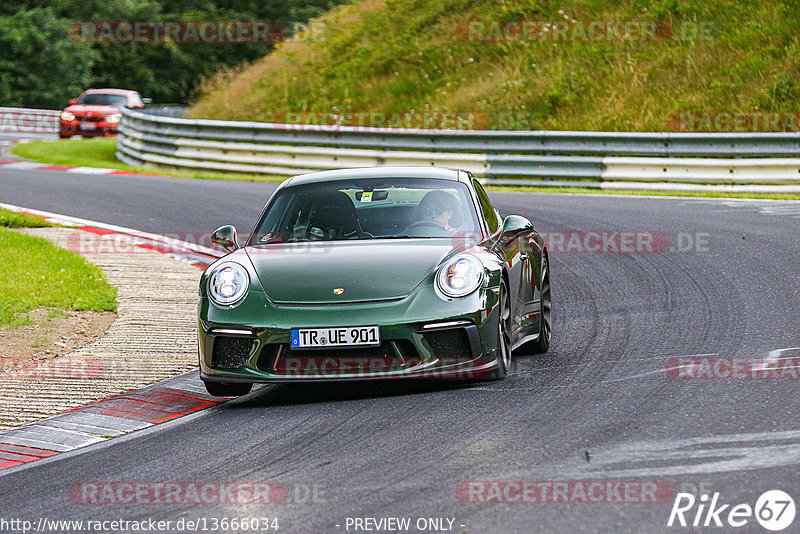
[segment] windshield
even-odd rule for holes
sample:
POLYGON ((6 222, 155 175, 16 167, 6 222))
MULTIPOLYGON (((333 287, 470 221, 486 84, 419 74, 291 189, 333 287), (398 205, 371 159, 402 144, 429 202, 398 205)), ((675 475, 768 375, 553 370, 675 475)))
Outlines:
POLYGON ((89 94, 85 94, 78 99, 77 103, 83 105, 103 105, 119 107, 124 107, 127 103, 127 97, 122 95, 118 95, 98 93, 91 93, 89 94))
POLYGON ((327 241, 402 238, 431 238, 480 233, 480 227, 472 198, 465 184, 449 180, 429 179, 379 178, 311 184, 284 188, 273 200, 258 225, 249 244, 254 245, 308 241, 327 241))

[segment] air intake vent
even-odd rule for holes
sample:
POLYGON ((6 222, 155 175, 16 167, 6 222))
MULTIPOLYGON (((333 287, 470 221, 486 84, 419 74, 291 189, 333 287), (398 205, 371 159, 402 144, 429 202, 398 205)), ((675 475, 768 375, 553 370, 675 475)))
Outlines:
POLYGON ((274 368, 274 364, 279 350, 286 347, 286 345, 278 344, 266 344, 262 346, 257 362, 257 368, 262 371, 268 372, 272 372, 274 368))
POLYGON ((212 366, 224 369, 235 369, 243 366, 250 355, 254 343, 254 339, 243 337, 217 337, 214 341, 212 360, 212 366))
POLYGON ((451 329, 436 330, 424 333, 423 336, 430 348, 434 356, 438 358, 447 358, 470 359, 472 356, 472 351, 467 332, 464 328, 453 328, 451 329))

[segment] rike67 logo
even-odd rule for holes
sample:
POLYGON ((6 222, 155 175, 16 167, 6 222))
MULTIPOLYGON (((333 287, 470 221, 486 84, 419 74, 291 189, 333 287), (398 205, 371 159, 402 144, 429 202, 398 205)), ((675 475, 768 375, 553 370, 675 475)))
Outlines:
POLYGON ((747 503, 733 504, 720 502, 720 494, 715 492, 709 501, 709 494, 702 494, 698 500, 692 493, 678 493, 672 507, 667 526, 716 527, 737 528, 750 524, 753 518, 765 529, 776 532, 786 529, 793 523, 796 513, 795 503, 791 496, 782 490, 769 490, 762 494, 756 501, 754 507, 747 503))

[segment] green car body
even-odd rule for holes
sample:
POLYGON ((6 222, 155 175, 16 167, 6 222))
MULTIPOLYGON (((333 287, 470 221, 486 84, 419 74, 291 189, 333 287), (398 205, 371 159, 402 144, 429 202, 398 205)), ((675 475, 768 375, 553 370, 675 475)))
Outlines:
MULTIPOLYGON (((253 383, 404 378, 463 379, 467 380, 503 378, 509 370, 511 351, 545 352, 550 342, 550 307, 549 270, 543 240, 527 219, 512 215, 501 222, 479 183, 467 171, 435 168, 378 167, 313 173, 290 178, 277 189, 261 214, 262 225, 281 192, 294 188, 307 194, 328 183, 373 183, 377 180, 426 180, 430 183, 460 182, 459 189, 469 193, 464 209, 478 224, 468 236, 407 238, 401 235, 367 239, 331 239, 270 243, 267 234, 257 242, 258 226, 245 246, 239 248, 233 227, 221 227, 212 240, 231 252, 210 266, 201 277, 199 296, 199 358, 201 377, 212 395, 231 396, 248 393, 253 383), (447 296, 436 278, 445 263, 465 253, 478 260, 481 271, 477 288, 464 296, 447 296), (220 304, 210 297, 210 277, 232 263, 242 267, 249 281, 245 294, 233 305, 220 304), (292 348, 299 336, 292 329, 320 329, 322 342, 347 335, 368 337, 367 327, 377 327, 381 345, 292 348)), ((372 206, 358 206, 359 224, 366 221, 368 211, 372 206)), ((399 209, 407 201, 399 200, 392 207, 399 209)))

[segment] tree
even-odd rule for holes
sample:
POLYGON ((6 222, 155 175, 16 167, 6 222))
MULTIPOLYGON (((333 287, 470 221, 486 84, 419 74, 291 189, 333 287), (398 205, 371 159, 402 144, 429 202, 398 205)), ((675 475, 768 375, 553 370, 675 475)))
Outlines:
POLYGON ((0 17, 0 106, 22 106, 59 109, 64 106, 69 96, 79 94, 94 80, 92 70, 100 55, 89 45, 74 42, 68 39, 68 21, 58 18, 50 8, 34 8, 29 10, 23 9, 8 17, 0 17))
POLYGON ((180 43, 92 43, 69 40, 68 27, 77 21, 270 21, 282 24, 289 35, 296 25, 321 14, 345 0, 298 0, 290 4, 283 0, 17 0, 0 3, 0 106, 35 106, 59 108, 86 89, 109 87, 135 90, 159 103, 186 103, 200 80, 220 70, 263 57, 271 51, 273 43, 200 44, 180 43))

